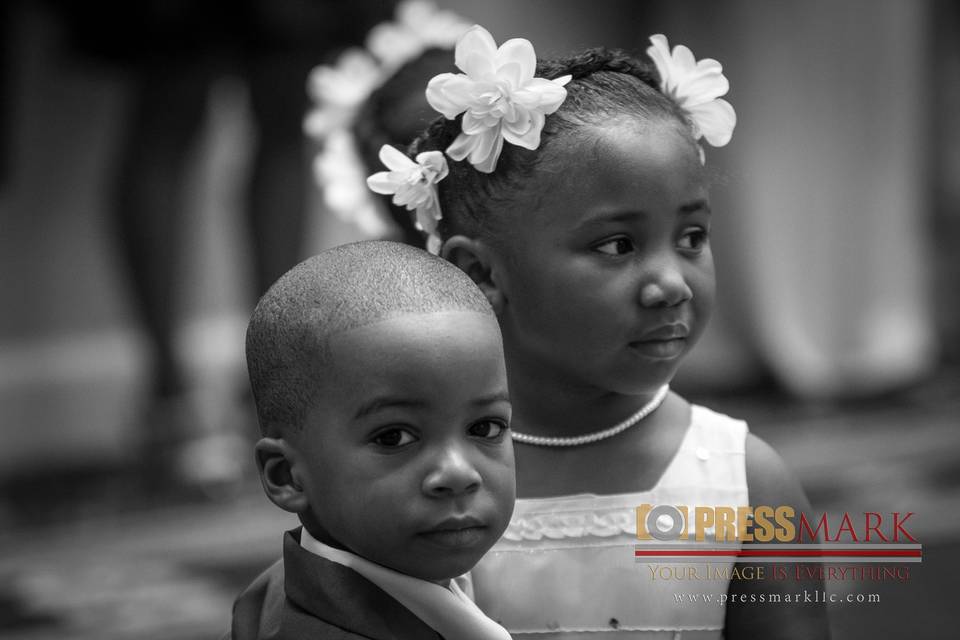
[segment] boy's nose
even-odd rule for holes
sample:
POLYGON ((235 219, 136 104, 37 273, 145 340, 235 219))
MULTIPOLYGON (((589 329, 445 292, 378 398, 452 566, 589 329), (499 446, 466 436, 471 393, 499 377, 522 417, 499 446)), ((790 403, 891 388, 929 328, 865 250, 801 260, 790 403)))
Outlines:
POLYGON ((456 447, 451 447, 444 450, 437 462, 423 480, 423 492, 432 497, 450 497, 472 492, 478 489, 482 481, 480 475, 461 449, 456 447))

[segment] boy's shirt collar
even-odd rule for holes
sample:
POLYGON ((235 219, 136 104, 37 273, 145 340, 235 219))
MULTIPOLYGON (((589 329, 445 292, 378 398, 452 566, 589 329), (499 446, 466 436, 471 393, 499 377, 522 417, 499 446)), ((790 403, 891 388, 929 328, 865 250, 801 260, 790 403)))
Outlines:
POLYGON ((397 572, 347 551, 334 548, 315 539, 305 528, 301 528, 300 545, 306 550, 330 561, 352 569, 387 593, 445 638, 461 640, 510 640, 510 636, 506 630, 488 617, 468 598, 453 580, 447 587, 397 572))

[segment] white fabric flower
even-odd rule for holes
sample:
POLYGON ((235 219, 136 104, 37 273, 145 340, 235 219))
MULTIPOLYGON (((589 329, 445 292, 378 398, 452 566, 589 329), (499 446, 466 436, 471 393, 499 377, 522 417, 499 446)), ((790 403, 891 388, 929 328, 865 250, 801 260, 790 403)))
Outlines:
POLYGON ((436 236, 437 223, 442 217, 437 194, 436 183, 445 178, 448 172, 447 160, 441 151, 429 151, 418 154, 415 161, 390 145, 382 145, 379 154, 380 161, 390 170, 373 174, 367 178, 367 184, 373 192, 393 196, 392 203, 416 211, 416 227, 432 236, 436 236))
POLYGON ((317 106, 307 116, 304 122, 304 131, 316 139, 322 139, 332 131, 348 127, 354 118, 357 108, 383 81, 383 72, 373 57, 363 50, 354 48, 346 51, 339 57, 335 65, 319 65, 310 72, 307 83, 307 91, 317 106))
POLYGON ((532 150, 538 147, 546 115, 555 112, 566 98, 565 84, 570 80, 570 75, 552 80, 534 77, 536 57, 532 44, 526 39, 512 38, 498 48, 491 34, 477 24, 460 37, 455 49, 455 64, 464 74, 445 73, 434 77, 428 84, 426 96, 431 106, 450 120, 463 113, 462 132, 445 151, 454 161, 466 158, 481 172, 488 173, 494 171, 504 141, 532 150))
POLYGON ((328 135, 321 150, 315 158, 313 168, 316 181, 320 187, 324 205, 339 218, 358 227, 366 236, 379 238, 387 236, 393 226, 385 211, 383 203, 378 201, 366 186, 365 181, 366 175, 355 147, 353 136, 346 130, 336 130, 328 135))
POLYGON ((384 22, 374 27, 369 33, 366 40, 366 46, 381 62, 387 69, 394 69, 419 55, 425 50, 432 47, 447 49, 452 49, 458 39, 471 25, 452 11, 438 9, 433 3, 426 0, 405 0, 396 7, 396 19, 391 22, 384 22))
POLYGON ((728 101, 719 98, 729 90, 729 82, 722 73, 722 66, 718 61, 708 58, 697 61, 690 49, 683 45, 676 45, 671 53, 667 38, 660 33, 649 37, 652 44, 647 50, 648 56, 654 61, 661 78, 661 90, 674 101, 688 114, 694 125, 696 138, 704 137, 709 144, 715 147, 725 146, 731 138, 736 122, 736 113, 728 101))

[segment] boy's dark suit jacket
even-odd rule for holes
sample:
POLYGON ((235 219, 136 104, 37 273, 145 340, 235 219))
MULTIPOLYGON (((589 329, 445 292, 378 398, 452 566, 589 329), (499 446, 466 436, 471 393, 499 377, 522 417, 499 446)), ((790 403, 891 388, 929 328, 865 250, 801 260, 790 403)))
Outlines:
POLYGON ((228 638, 235 640, 354 640, 361 638, 380 640, 437 640, 442 637, 389 595, 353 570, 313 554, 300 547, 298 529, 284 534, 283 558, 260 575, 234 602, 232 630, 228 638))

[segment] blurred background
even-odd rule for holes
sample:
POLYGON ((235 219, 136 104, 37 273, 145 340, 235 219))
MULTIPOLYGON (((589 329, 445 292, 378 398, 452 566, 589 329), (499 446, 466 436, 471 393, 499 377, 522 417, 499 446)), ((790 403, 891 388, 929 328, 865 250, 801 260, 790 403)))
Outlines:
MULTIPOLYGON (((249 450, 257 431, 244 376, 243 334, 251 309, 266 285, 299 260, 323 248, 376 234, 404 238, 383 208, 379 224, 349 224, 336 215, 310 168, 320 144, 303 132, 309 70, 362 43, 371 27, 395 15, 389 0, 110 1, 21 0, 0 4, 0 456, 0 634, 7 638, 202 638, 226 631, 233 597, 280 553, 280 532, 294 523, 262 497, 249 450)), ((714 250, 718 275, 718 306, 709 331, 673 385, 690 399, 750 421, 751 429, 772 444, 796 472, 818 512, 914 512, 909 529, 924 545, 924 560, 904 583, 831 583, 836 592, 881 593, 881 605, 838 605, 830 610, 836 638, 940 637, 954 626, 951 580, 960 566, 960 252, 960 8, 948 0, 723 0, 678 2, 621 0, 436 0, 436 5, 487 27, 498 41, 526 36, 543 58, 601 45, 643 52, 649 34, 660 33, 724 64, 739 122, 732 144, 706 153, 713 176, 714 250)), ((379 110, 377 126, 356 133, 361 146, 398 136, 425 118, 418 99, 436 64, 378 99, 406 107, 379 110)))

